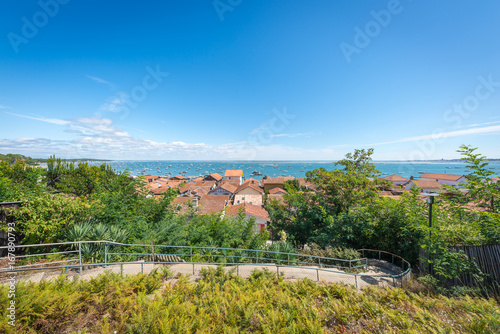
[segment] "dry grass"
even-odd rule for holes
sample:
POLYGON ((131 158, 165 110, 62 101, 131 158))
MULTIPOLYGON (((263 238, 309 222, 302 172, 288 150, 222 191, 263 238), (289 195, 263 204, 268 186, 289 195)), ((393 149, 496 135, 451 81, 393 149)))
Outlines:
MULTIPOLYGON (((11 328, 3 315, 0 325, 0 332, 5 333, 154 333, 400 333, 500 333, 500 308, 495 300, 467 297, 457 299, 410 292, 401 289, 370 287, 360 291, 351 286, 332 284, 318 284, 307 279, 292 283, 265 272, 256 272, 248 280, 213 269, 206 271, 203 279, 196 283, 181 275, 165 282, 168 275, 157 273, 123 277, 113 274, 105 274, 89 281, 70 281, 63 276, 55 282, 21 283, 17 285, 17 328, 11 328)), ((8 302, 6 287, 2 286, 0 305, 4 311, 8 302)))

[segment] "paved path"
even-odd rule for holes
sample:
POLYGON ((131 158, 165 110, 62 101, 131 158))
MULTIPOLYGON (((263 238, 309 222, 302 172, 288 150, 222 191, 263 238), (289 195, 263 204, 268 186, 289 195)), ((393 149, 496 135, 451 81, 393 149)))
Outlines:
MULTIPOLYGON (((271 272, 279 274, 283 276, 285 280, 290 281, 299 279, 308 278, 314 281, 323 281, 329 283, 342 283, 356 285, 359 289, 370 285, 391 286, 395 285, 393 279, 388 277, 376 277, 372 275, 393 275, 395 273, 388 269, 374 266, 368 266, 368 271, 356 275, 345 273, 339 270, 328 271, 333 269, 320 268, 316 266, 305 267, 283 267, 272 264, 264 265, 266 264, 247 264, 235 266, 227 266, 226 271, 234 269, 236 274, 243 277, 248 277, 253 270, 257 269, 262 270, 266 268, 271 272)), ((146 274, 163 265, 144 263, 142 261, 131 264, 117 265, 108 266, 105 268, 100 266, 92 269, 85 269, 81 275, 78 270, 72 270, 67 273, 69 277, 76 276, 84 280, 89 280, 107 271, 118 273, 123 273, 123 275, 134 275, 142 272, 146 274)), ((189 274, 193 280, 201 278, 200 271, 202 267, 209 267, 216 268, 216 265, 196 264, 188 263, 168 264, 168 268, 175 273, 189 274)), ((44 279, 49 280, 55 280, 61 272, 60 270, 38 272, 22 279, 33 282, 38 282, 44 279)))

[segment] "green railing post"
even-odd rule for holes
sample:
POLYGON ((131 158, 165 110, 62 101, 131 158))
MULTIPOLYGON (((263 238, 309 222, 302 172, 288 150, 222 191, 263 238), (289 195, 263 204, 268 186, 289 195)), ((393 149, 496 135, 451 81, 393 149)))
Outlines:
POLYGON ((155 260, 155 256, 154 243, 152 246, 152 255, 153 269, 154 269, 155 260))
POLYGON ((224 251, 224 263, 227 263, 226 253, 226 249, 222 250, 224 251))
POLYGON ((192 247, 190 247, 190 262, 193 262, 193 258, 192 247))
POLYGON ((290 255, 288 252, 287 257, 287 264, 290 265, 290 255))
POLYGON ((105 268, 107 268, 107 254, 108 256, 107 252, 107 248, 108 244, 106 242, 105 245, 105 268))
POLYGON ((80 274, 82 274, 82 263, 81 248, 81 242, 77 243, 79 244, 79 256, 80 274))
POLYGON ((319 281, 319 269, 316 269, 317 275, 317 281, 319 281))
POLYGON ((141 273, 144 274, 144 264, 145 263, 141 262, 141 273))
POLYGON ((258 261, 258 250, 256 250, 256 263, 260 263, 258 261))
POLYGON ((358 285, 357 276, 355 273, 355 281, 356 289, 358 289, 358 285))

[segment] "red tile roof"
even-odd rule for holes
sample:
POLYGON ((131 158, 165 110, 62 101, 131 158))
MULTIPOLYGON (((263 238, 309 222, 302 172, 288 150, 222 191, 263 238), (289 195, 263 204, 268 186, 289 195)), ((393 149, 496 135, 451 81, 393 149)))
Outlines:
POLYGON ((243 171, 241 170, 226 170, 225 173, 225 177, 238 177, 243 176, 243 171))
POLYGON ((184 180, 187 178, 182 175, 176 175, 178 176, 174 176, 169 179, 172 180, 184 180))
POLYGON ((260 184, 258 180, 251 178, 250 178, 246 180, 241 184, 245 184, 249 183, 258 185, 260 184))
POLYGON ((244 183, 238 187, 234 193, 238 193, 243 190, 247 188, 251 188, 263 194, 264 192, 264 190, 259 186, 255 184, 251 183, 244 183))
POLYGON ((440 180, 452 181, 456 181, 465 175, 442 174, 438 173, 425 173, 420 176, 421 180, 422 178, 440 180))
POLYGON ((291 176, 284 176, 286 177, 281 176, 279 177, 270 177, 263 179, 262 178, 262 183, 265 184, 284 184, 285 181, 292 180, 295 178, 291 176))
POLYGON ((424 189, 439 189, 441 188, 441 184, 434 180, 413 180, 409 181, 411 182, 417 186, 424 189))
POLYGON ((224 189, 232 193, 234 193, 238 188, 238 187, 231 183, 225 183, 218 188, 220 188, 224 189))
POLYGON ((278 188, 274 188, 270 190, 269 189, 269 193, 270 195, 277 194, 278 192, 280 193, 287 194, 287 191, 281 188, 277 187, 278 188))
POLYGON ((226 212, 227 216, 230 217, 234 216, 239 214, 240 210, 243 210, 243 212, 263 219, 270 220, 268 213, 262 206, 253 205, 248 203, 243 203, 241 204, 235 205, 228 208, 226 212))
POLYGON ((409 181, 409 180, 401 176, 396 174, 392 174, 392 175, 387 176, 380 178, 380 179, 392 182, 405 182, 409 181))
POLYGON ((210 177, 216 180, 217 181, 219 181, 224 177, 222 176, 221 175, 217 173, 212 173, 214 174, 211 174, 205 177, 205 178, 209 178, 210 177))

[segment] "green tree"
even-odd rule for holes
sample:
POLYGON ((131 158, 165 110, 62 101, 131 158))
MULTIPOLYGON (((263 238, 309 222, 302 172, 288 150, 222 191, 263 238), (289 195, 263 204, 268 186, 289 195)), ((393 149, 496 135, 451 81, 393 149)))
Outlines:
POLYGON ((465 197, 466 202, 474 202, 483 205, 489 212, 499 212, 500 187, 492 179, 494 172, 488 169, 489 161, 487 157, 475 152, 478 148, 473 148, 469 145, 463 145, 456 151, 462 154, 462 159, 468 164, 467 168, 470 173, 467 176, 467 183, 460 185, 467 190, 465 197))
POLYGON ((323 196, 322 204, 328 212, 335 215, 348 211, 353 207, 374 199, 378 196, 378 182, 375 178, 381 174, 372 162, 371 156, 373 153, 373 149, 361 150, 356 149, 353 154, 348 153, 345 158, 335 163, 336 166, 342 166, 342 169, 336 169, 329 171, 323 168, 317 169, 306 174, 308 180, 316 185, 319 193, 323 196))

